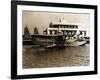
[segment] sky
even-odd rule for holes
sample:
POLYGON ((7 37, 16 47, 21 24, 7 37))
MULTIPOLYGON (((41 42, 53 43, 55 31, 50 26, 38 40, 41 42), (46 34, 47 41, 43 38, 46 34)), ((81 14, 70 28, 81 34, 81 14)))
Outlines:
POLYGON ((60 19, 62 19, 66 20, 66 23, 78 23, 79 24, 79 28, 82 30, 86 30, 87 32, 87 36, 91 35, 89 34, 90 32, 90 15, 89 14, 79 13, 59 13, 55 12, 57 13, 53 12, 43 12, 29 11, 23 11, 22 14, 22 29, 23 31, 22 32, 24 33, 24 27, 27 26, 30 32, 30 34, 33 34, 34 30, 34 27, 37 27, 39 32, 39 34, 43 34, 43 30, 44 30, 49 27, 50 22, 59 22, 60 19))

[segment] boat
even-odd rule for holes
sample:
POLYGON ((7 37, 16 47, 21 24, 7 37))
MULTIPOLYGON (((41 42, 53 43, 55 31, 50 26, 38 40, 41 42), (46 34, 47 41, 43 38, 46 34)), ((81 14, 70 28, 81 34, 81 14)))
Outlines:
POLYGON ((60 22, 51 22, 49 28, 44 31, 48 31, 46 33, 49 35, 58 35, 57 38, 56 40, 55 38, 55 42, 56 46, 60 47, 73 46, 81 46, 86 44, 87 42, 85 38, 83 37, 86 37, 86 32, 88 32, 84 29, 81 30, 80 26, 81 27, 79 23, 71 23, 67 22, 64 18, 60 20, 58 21, 60 22))
POLYGON ((78 36, 77 38, 67 39, 66 38, 65 45, 66 46, 81 46, 86 44, 87 42, 84 37, 79 38, 78 36))
POLYGON ((80 27, 79 24, 75 23, 68 23, 63 20, 58 21, 60 22, 51 22, 48 28, 45 28, 47 29, 42 32, 45 34, 41 35, 39 34, 35 34, 31 36, 30 35, 28 31, 27 34, 25 33, 23 40, 26 44, 26 42, 29 44, 29 43, 33 45, 33 48, 42 47, 47 48, 51 48, 57 46, 55 47, 60 47, 75 46, 81 46, 86 44, 88 40, 89 43, 90 39, 88 38, 85 39, 86 35, 87 30, 86 32, 86 30, 82 30, 78 27, 80 27), (29 41, 25 41, 28 40, 29 40, 29 41))
POLYGON ((68 42, 66 41, 64 45, 67 47, 68 46, 81 46, 86 44, 88 42, 84 40, 85 41, 81 41, 77 40, 75 41, 71 42, 73 41, 69 42, 68 40, 68 42))
POLYGON ((56 46, 56 44, 51 44, 53 45, 48 45, 43 48, 47 48, 46 49, 52 48, 56 46))
POLYGON ((81 38, 73 38, 69 39, 71 38, 67 39, 65 38, 64 40, 62 35, 61 37, 60 35, 60 38, 58 37, 60 39, 56 39, 55 43, 57 47, 63 47, 76 46, 81 46, 86 44, 87 42, 88 41, 84 40, 84 38, 80 39, 81 38), (61 38, 62 36, 62 40, 61 38))

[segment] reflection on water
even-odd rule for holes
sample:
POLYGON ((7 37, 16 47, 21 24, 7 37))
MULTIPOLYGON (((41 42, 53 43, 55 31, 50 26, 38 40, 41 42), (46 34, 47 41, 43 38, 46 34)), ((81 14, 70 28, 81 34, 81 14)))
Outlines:
POLYGON ((23 68, 36 68, 51 67, 59 67, 74 66, 88 66, 90 61, 88 60, 90 60, 89 55, 90 52, 89 49, 90 51, 89 47, 90 49, 89 45, 85 46, 73 47, 57 48, 57 47, 51 49, 39 48, 32 48, 32 46, 23 46, 23 68))

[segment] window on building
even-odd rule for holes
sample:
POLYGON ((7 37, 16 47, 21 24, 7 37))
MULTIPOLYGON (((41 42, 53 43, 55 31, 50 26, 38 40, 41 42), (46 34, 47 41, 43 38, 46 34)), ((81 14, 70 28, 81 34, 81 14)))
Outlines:
POLYGON ((62 24, 60 27, 61 28, 63 28, 62 24))
POLYGON ((56 25, 53 25, 52 28, 56 28, 56 25))
POLYGON ((71 27, 74 28, 74 25, 71 27))
POLYGON ((78 28, 78 26, 75 27, 78 28))
POLYGON ((71 28, 72 28, 71 24, 70 27, 71 28))
POLYGON ((61 27, 64 28, 64 25, 61 27))
POLYGON ((54 28, 56 28, 56 25, 54 25, 54 28))
POLYGON ((50 30, 50 34, 52 34, 52 30, 50 30))
POLYGON ((74 28, 77 28, 76 24, 75 26, 74 24, 74 28))
POLYGON ((82 35, 82 31, 80 31, 81 36, 82 35))
POLYGON ((55 28, 57 28, 57 25, 55 25, 55 28))
POLYGON ((57 34, 57 30, 56 31, 55 29, 54 34, 57 34))
POLYGON ((70 25, 69 27, 71 28, 73 26, 70 25))
POLYGON ((67 28, 68 28, 66 24, 65 26, 67 28))
POLYGON ((66 28, 65 24, 64 26, 63 24, 63 28, 66 28))
POLYGON ((69 28, 69 25, 67 25, 67 28, 69 28))

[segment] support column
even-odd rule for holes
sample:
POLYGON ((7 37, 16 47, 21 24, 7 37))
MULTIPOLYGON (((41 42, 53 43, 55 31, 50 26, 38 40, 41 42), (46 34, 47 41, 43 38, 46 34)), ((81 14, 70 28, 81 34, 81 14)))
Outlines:
POLYGON ((84 36, 86 36, 86 31, 84 31, 84 36))

